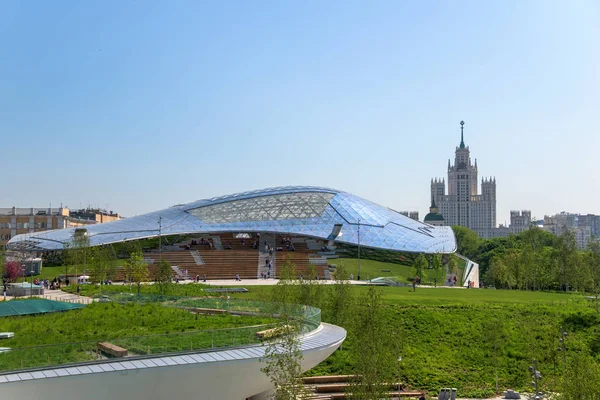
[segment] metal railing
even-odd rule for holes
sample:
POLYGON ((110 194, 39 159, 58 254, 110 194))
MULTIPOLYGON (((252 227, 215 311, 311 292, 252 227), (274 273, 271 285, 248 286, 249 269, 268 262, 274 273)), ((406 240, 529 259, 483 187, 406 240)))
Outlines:
POLYGON ((17 348, 4 351, 0 350, 0 374, 12 373, 27 370, 61 366, 78 366, 105 361, 113 358, 100 343, 106 342, 126 350, 128 355, 113 360, 125 361, 159 355, 171 355, 175 353, 198 352, 237 347, 250 346, 260 344, 263 340, 257 333, 288 323, 290 319, 294 320, 300 334, 307 333, 317 328, 321 321, 321 310, 315 307, 299 305, 288 305, 246 300, 231 300, 223 298, 189 298, 172 296, 118 294, 109 296, 103 296, 102 300, 123 303, 135 302, 140 303, 162 303, 166 306, 198 311, 219 310, 238 315, 268 316, 280 319, 279 322, 251 326, 126 337, 101 338, 92 341, 65 343, 17 348))

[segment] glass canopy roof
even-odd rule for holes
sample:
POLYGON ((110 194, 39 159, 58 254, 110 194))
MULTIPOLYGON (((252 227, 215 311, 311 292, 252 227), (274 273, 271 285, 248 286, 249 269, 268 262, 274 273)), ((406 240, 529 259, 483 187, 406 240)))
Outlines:
POLYGON ((219 224, 237 222, 248 222, 278 220, 301 219, 320 217, 334 195, 329 193, 309 192, 302 193, 276 194, 248 198, 220 203, 213 205, 208 205, 186 211, 208 224, 219 224))
MULTIPOLYGON (((327 188, 294 186, 267 189, 211 198, 113 222, 87 226, 90 245, 98 245, 165 235, 195 233, 223 233, 262 232, 298 235, 344 243, 397 251, 437 253, 448 253, 456 251, 456 243, 451 227, 436 227, 413 220, 395 211, 351 194, 327 188), (342 229, 334 235, 336 225, 342 229)), ((51 250, 63 248, 64 244, 72 241, 74 228, 19 235, 12 238, 7 245, 9 249, 32 250, 51 250)))

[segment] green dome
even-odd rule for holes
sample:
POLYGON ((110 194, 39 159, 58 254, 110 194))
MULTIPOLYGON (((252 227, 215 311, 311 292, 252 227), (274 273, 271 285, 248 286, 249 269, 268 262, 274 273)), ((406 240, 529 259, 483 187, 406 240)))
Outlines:
POLYGON ((430 221, 444 221, 444 219, 442 215, 438 213, 429 213, 425 216, 424 220, 425 222, 430 221))

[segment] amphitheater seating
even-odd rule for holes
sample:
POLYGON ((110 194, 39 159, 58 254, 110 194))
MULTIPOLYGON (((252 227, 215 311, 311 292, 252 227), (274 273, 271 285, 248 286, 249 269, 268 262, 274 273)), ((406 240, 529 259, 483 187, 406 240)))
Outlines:
POLYGON ((257 277, 258 257, 258 250, 249 248, 246 250, 211 250, 199 251, 206 265, 199 265, 189 269, 190 273, 202 276, 206 275, 207 279, 233 279, 238 274, 241 279, 254 279, 257 277))
MULTIPOLYGON (((259 256, 259 249, 252 249, 252 243, 259 238, 255 236, 245 239, 237 238, 232 234, 223 234, 221 235, 210 235, 209 239, 212 243, 212 239, 219 240, 225 247, 231 246, 231 250, 211 250, 207 244, 199 244, 200 237, 176 245, 182 250, 165 250, 161 253, 154 251, 144 253, 144 257, 148 264, 150 280, 153 280, 159 259, 161 258, 173 266, 177 266, 183 272, 187 271, 187 276, 192 277, 198 275, 202 278, 205 274, 207 280, 224 279, 234 279, 238 274, 241 279, 257 279, 259 256), (204 265, 198 265, 191 251, 197 251, 202 258, 204 265), (192 240, 196 243, 192 245, 192 240)), ((307 276, 313 258, 317 260, 322 259, 315 250, 309 249, 305 241, 297 238, 292 239, 296 251, 288 251, 286 246, 281 244, 282 236, 276 236, 276 243, 281 249, 275 253, 275 270, 278 277, 287 258, 294 264, 297 276, 303 275, 307 276)), ((321 279, 325 279, 326 259, 323 264, 313 265, 316 273, 321 279)), ((118 268, 114 281, 121 281, 125 279, 125 268, 118 268)))

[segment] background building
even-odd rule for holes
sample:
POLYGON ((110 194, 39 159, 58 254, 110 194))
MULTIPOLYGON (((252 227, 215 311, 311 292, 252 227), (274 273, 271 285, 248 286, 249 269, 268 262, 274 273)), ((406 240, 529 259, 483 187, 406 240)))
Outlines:
POLYGON ((434 226, 444 226, 445 222, 443 216, 439 213, 439 209, 436 205, 434 198, 432 198, 432 204, 431 202, 430 212, 425 216, 424 221, 424 222, 434 226))
POLYGON ((592 238, 598 235, 598 230, 600 223, 600 217, 592 214, 582 215, 565 212, 562 212, 553 216, 544 216, 543 229, 553 233, 558 236, 559 236, 570 230, 575 234, 577 245, 579 249, 586 249, 592 238))
POLYGON ((470 148, 464 144, 464 122, 461 120, 461 141, 455 152, 455 158, 453 166, 448 159, 448 191, 446 195, 445 181, 441 179, 431 179, 431 196, 439 208, 439 212, 443 217, 446 225, 452 226, 457 225, 468 227, 477 233, 480 237, 489 238, 494 236, 493 230, 496 226, 496 183, 495 178, 483 179, 481 183, 481 194, 478 194, 478 171, 477 160, 472 164, 470 156, 470 148))
POLYGON ((399 211, 399 213, 412 219, 416 221, 420 220, 419 219, 419 212, 417 211, 399 211))
POLYGON ((83 209, 72 211, 65 207, 55 208, 21 208, 13 207, 11 208, 0 208, 0 246, 4 246, 11 238, 19 234, 30 233, 56 229, 61 229, 85 225, 114 221, 121 218, 119 214, 99 209, 83 209))
POLYGON ((508 237, 509 235, 522 233, 524 231, 530 228, 534 224, 531 219, 531 211, 527 210, 517 211, 519 210, 511 210, 510 215, 510 224, 507 226, 502 224, 498 227, 492 229, 491 233, 491 237, 508 237))

